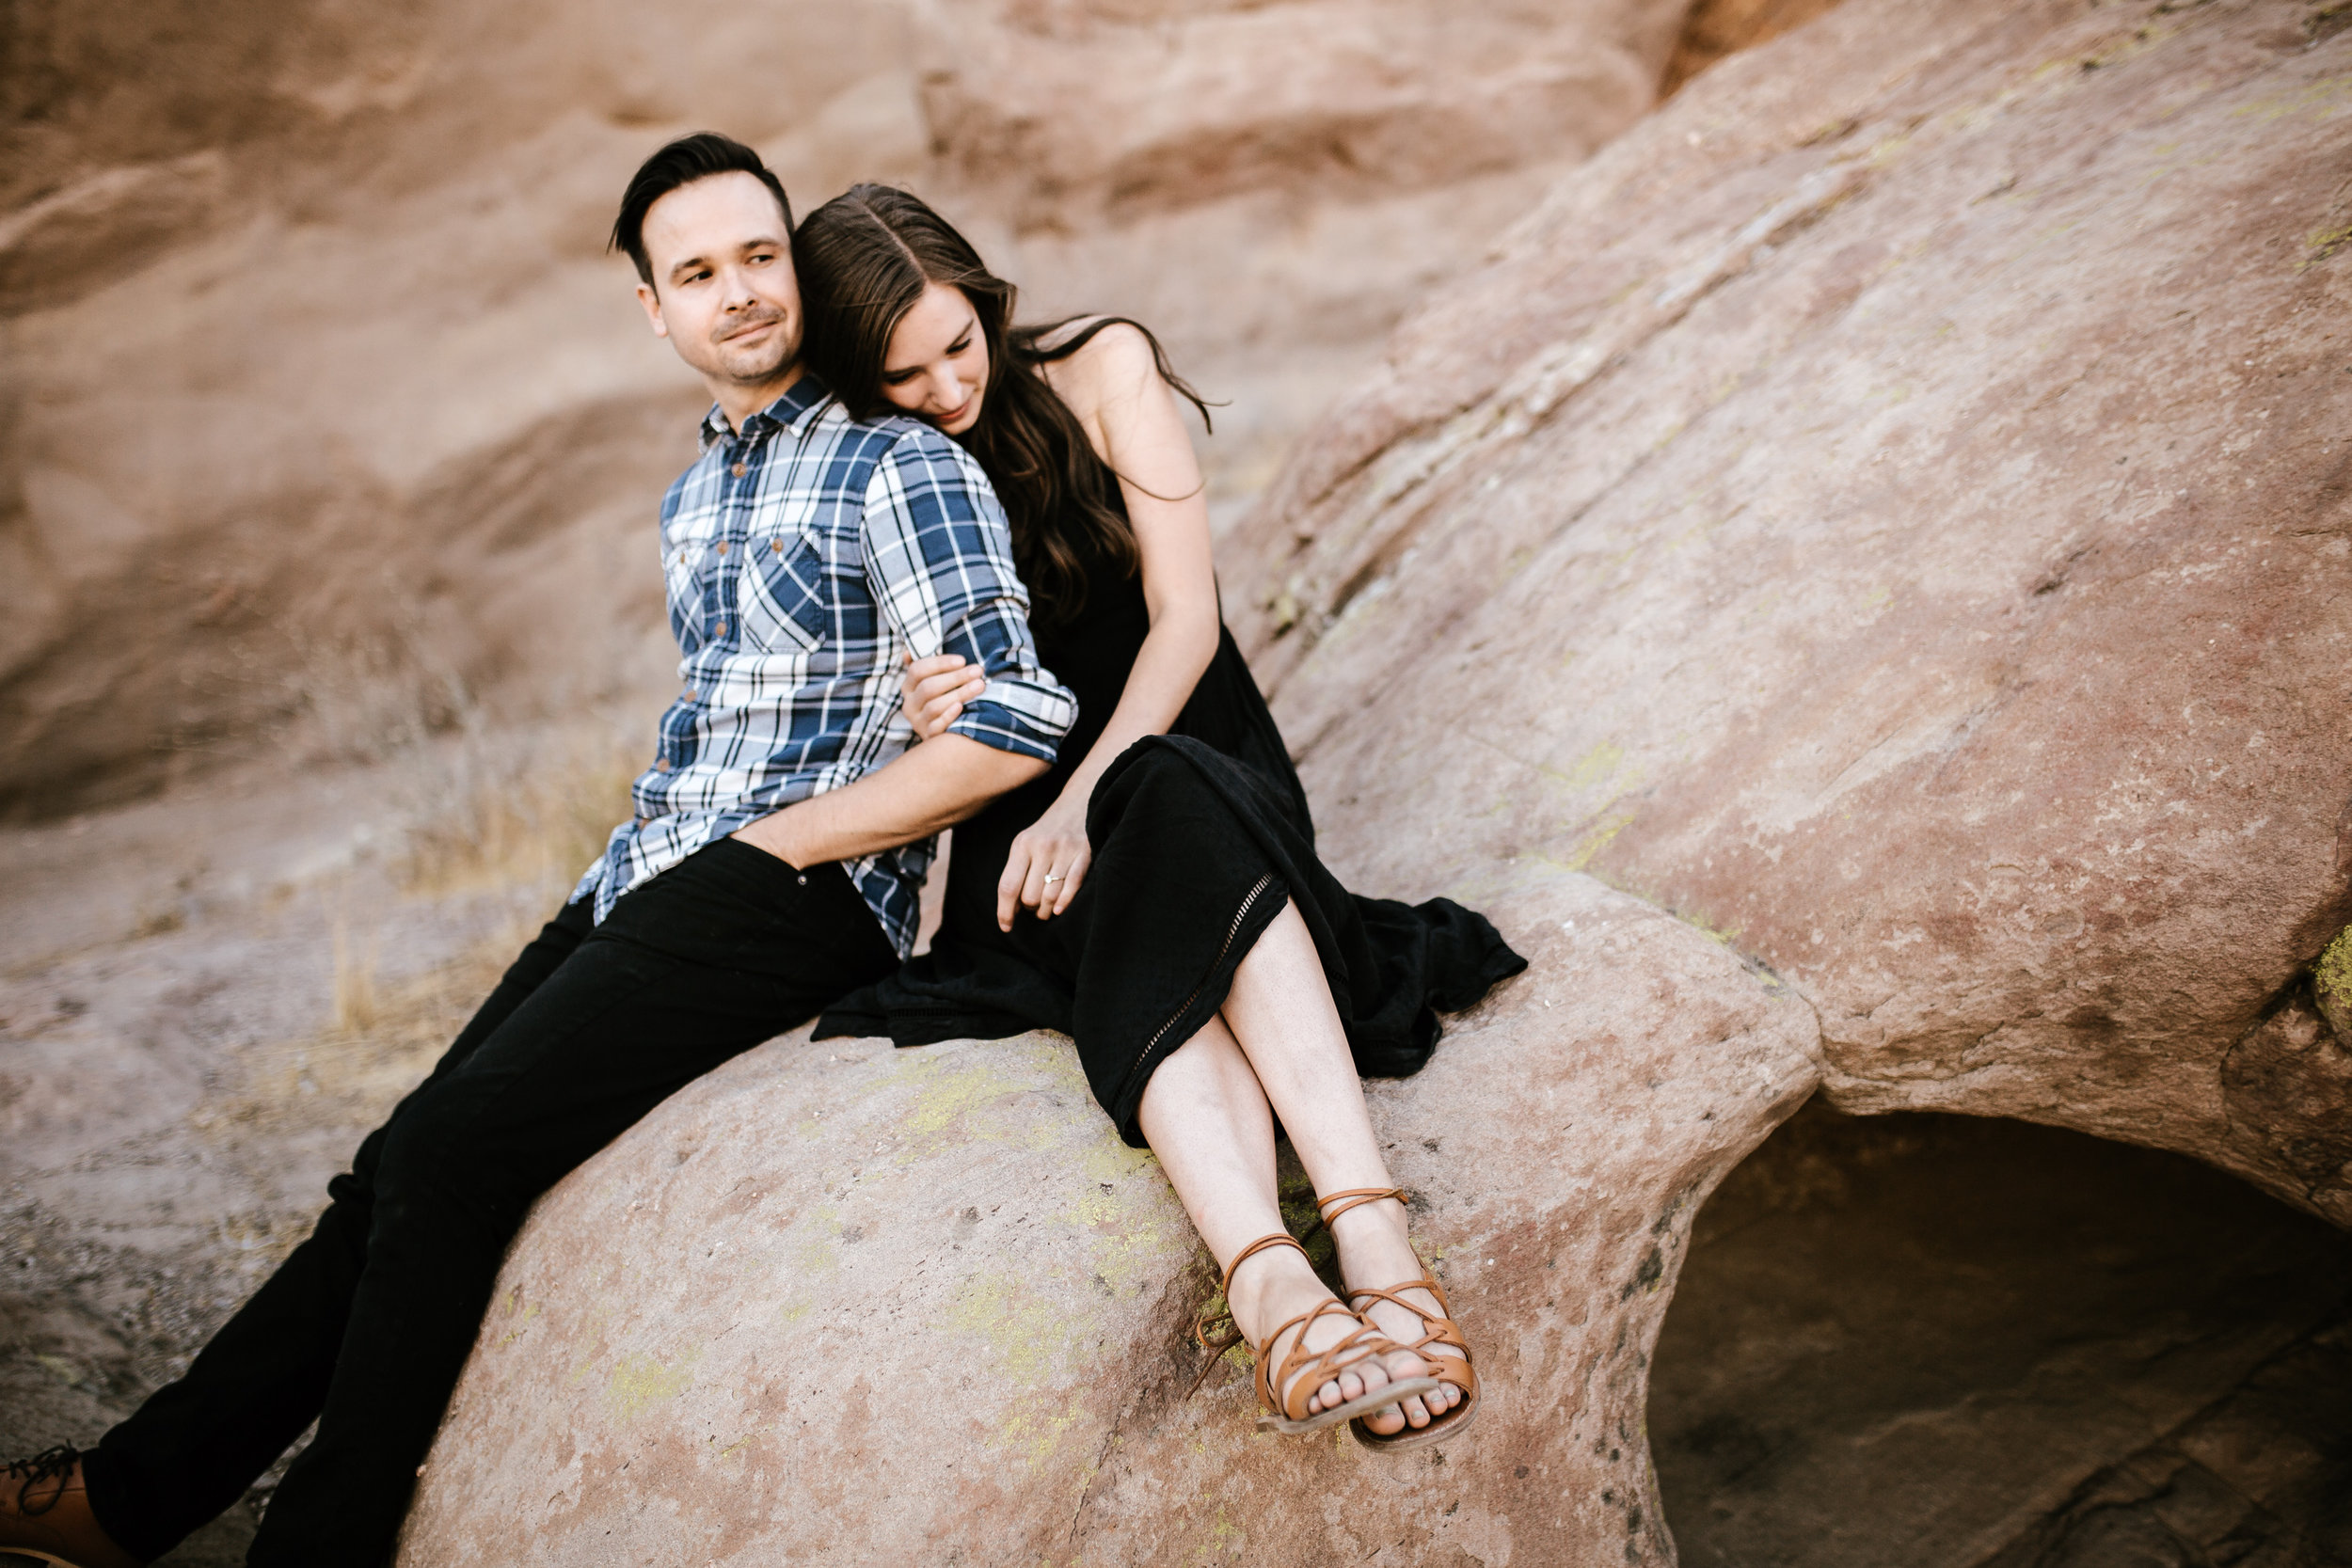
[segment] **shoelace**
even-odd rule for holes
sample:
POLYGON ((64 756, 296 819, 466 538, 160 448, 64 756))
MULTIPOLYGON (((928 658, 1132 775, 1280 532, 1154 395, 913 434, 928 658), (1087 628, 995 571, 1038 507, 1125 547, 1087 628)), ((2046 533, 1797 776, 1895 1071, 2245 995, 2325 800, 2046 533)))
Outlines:
POLYGON ((6 1479, 20 1481, 17 1498, 19 1512, 25 1516, 40 1516, 55 1507, 66 1489, 66 1483, 82 1456, 80 1450, 71 1444, 59 1444, 28 1459, 11 1461, 6 1467, 6 1479), (36 1506, 32 1498, 33 1488, 51 1480, 58 1483, 45 1500, 36 1506))

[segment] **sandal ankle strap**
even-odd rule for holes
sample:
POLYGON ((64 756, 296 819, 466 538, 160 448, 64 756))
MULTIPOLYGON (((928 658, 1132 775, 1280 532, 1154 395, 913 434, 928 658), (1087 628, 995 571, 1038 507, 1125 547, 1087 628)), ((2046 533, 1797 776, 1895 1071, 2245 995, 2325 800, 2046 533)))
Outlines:
POLYGON ((1220 1275, 1220 1295, 1228 1298, 1221 1311, 1196 1319, 1193 1331, 1197 1342, 1209 1354, 1187 1394, 1196 1392, 1230 1348, 1247 1342, 1232 1316, 1229 1298, 1232 1278, 1242 1263, 1261 1251, 1288 1245, 1307 1258, 1306 1247, 1286 1232, 1271 1234, 1257 1239, 1238 1251, 1220 1275))
POLYGON ((1223 1272, 1220 1281, 1220 1293, 1230 1295, 1232 1282, 1235 1273, 1243 1262, 1262 1251, 1271 1247, 1286 1246, 1297 1251, 1304 1257, 1309 1256, 1304 1245, 1286 1232, 1277 1232, 1255 1240, 1238 1251, 1223 1272))
POLYGON ((1403 1203, 1408 1203, 1408 1196, 1403 1189, 1391 1187, 1383 1189, 1368 1188, 1344 1190, 1319 1196, 1316 1201, 1319 1215, 1327 1229, 1334 1220, 1356 1207, 1391 1198, 1403 1203))

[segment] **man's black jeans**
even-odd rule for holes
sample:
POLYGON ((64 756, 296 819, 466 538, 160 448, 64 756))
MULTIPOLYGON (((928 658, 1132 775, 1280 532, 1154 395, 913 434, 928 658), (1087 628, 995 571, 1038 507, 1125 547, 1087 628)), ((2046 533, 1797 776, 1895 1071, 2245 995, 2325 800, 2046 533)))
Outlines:
POLYGON ((526 949, 432 1073, 361 1146, 313 1232, 210 1342, 186 1372, 109 1433, 85 1462, 90 1502, 101 1526, 130 1553, 151 1560, 234 1502, 313 1420, 320 1430, 276 1491, 247 1560, 256 1568, 380 1568, 388 1560, 421 1466, 474 1339, 506 1247, 534 1198, 684 1085, 739 1053, 805 1021, 835 997, 889 974, 898 959, 838 865, 800 871, 755 847, 724 838, 622 897, 600 927, 582 903, 566 907, 526 949))

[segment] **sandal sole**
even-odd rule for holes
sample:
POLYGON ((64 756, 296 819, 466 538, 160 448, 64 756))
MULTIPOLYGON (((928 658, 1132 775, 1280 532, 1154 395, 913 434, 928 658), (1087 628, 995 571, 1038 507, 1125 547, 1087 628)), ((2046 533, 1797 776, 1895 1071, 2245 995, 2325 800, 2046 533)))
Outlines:
POLYGON ((1351 1430, 1359 1445, 1374 1451, 1391 1452, 1412 1449, 1452 1438, 1466 1431, 1473 1423, 1481 1403, 1475 1400, 1429 1426, 1416 1430, 1408 1428, 1403 1433, 1385 1436, 1369 1431, 1359 1419, 1351 1422, 1351 1430))
POLYGON ((1352 1421, 1441 1386, 1435 1378, 1411 1378, 1386 1385, 1377 1392, 1295 1421, 1279 1415, 1263 1414, 1258 1418, 1258 1427, 1289 1435, 1321 1431, 1343 1421, 1352 1421))

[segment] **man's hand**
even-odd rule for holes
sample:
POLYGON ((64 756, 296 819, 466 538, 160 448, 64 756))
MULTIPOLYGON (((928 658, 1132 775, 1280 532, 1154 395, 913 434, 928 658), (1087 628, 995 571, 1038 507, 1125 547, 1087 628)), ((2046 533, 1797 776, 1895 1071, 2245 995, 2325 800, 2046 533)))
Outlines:
POLYGON ((856 858, 926 838, 976 814, 991 800, 1048 770, 1047 761, 999 750, 961 735, 945 734, 906 752, 888 764, 838 789, 799 802, 747 825, 731 835, 799 867, 856 858))

